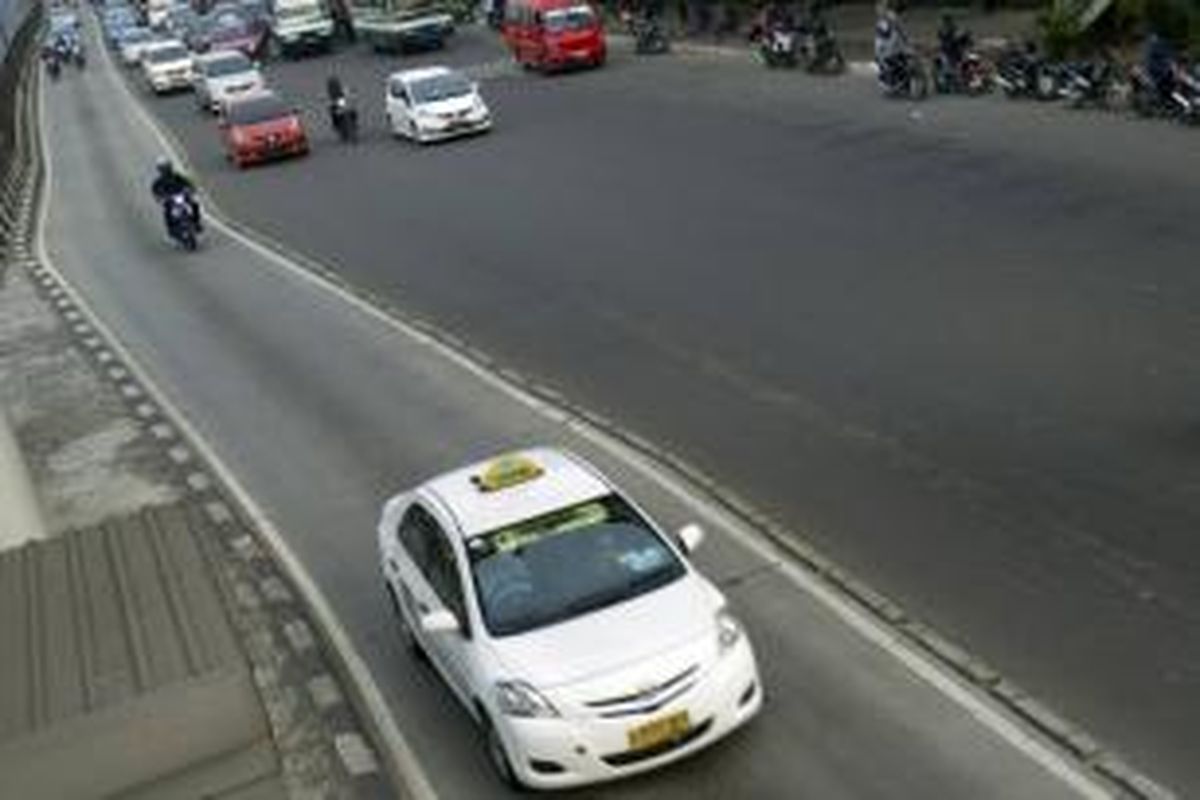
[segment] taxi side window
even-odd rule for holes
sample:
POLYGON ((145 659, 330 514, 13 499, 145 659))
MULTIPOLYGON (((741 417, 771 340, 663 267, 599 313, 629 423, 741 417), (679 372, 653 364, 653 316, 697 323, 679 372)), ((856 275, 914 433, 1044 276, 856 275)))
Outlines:
POLYGON ((433 590, 448 610, 452 611, 458 619, 464 634, 470 636, 463 590, 456 559, 449 537, 431 514, 420 505, 414 504, 405 515, 400 527, 399 536, 404 547, 433 590))
POLYGON ((430 524, 434 524, 428 513, 420 505, 412 505, 405 514, 398 529, 398 539, 409 557, 423 574, 427 574, 430 559, 429 552, 429 538, 427 531, 430 524))

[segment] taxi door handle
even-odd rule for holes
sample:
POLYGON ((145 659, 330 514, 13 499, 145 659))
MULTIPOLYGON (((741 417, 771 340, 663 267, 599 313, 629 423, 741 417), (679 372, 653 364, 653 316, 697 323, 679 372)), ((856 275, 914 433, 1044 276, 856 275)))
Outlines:
POLYGON ((389 558, 386 563, 389 570, 393 573, 399 572, 399 568, 397 562, 393 559, 389 558))

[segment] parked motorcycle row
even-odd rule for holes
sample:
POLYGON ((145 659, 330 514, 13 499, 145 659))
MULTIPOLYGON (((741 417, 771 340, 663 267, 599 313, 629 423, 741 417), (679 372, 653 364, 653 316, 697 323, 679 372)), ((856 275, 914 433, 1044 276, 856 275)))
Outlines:
POLYGON ((922 58, 914 53, 907 54, 903 62, 891 70, 880 69, 879 80, 885 94, 920 99, 927 93, 923 87, 929 83, 937 93, 981 95, 998 90, 1010 98, 1045 102, 1062 101, 1071 107, 1116 110, 1130 109, 1142 116, 1168 118, 1191 124, 1200 123, 1200 67, 1188 68, 1177 64, 1167 87, 1151 79, 1143 65, 1126 66, 1109 57, 1061 62, 1055 62, 1039 54, 1035 48, 1025 45, 1004 50, 992 61, 976 51, 968 51, 954 63, 939 52, 928 75, 922 58))
MULTIPOLYGON (((1065 61, 1050 60, 1029 42, 1011 46, 991 57, 974 48, 970 34, 950 27, 939 32, 939 47, 930 59, 905 40, 900 47, 875 61, 878 86, 885 97, 920 101, 932 93, 980 96, 1001 90, 1008 98, 1066 102, 1069 107, 1114 110, 1129 109, 1142 116, 1167 118, 1194 124, 1200 123, 1200 66, 1171 62, 1168 74, 1152 78, 1144 63, 1127 66, 1106 55, 1088 59, 1065 61)), ((816 15, 796 25, 791 19, 767 17, 752 29, 750 37, 764 66, 770 69, 802 68, 811 73, 839 74, 846 65, 833 31, 824 19, 816 15)))
POLYGON ((878 60, 878 79, 885 96, 923 99, 931 87, 940 94, 984 95, 998 89, 1010 98, 1040 101, 1065 101, 1070 107, 1115 110, 1130 108, 1141 115, 1171 118, 1188 123, 1200 123, 1200 66, 1189 67, 1168 55, 1155 58, 1152 77, 1146 64, 1125 66, 1106 53, 1094 58, 1070 61, 1055 61, 1042 54, 1032 42, 1010 45, 991 59, 973 47, 971 34, 958 30, 948 18, 939 32, 939 45, 930 67, 907 41, 892 57, 878 60))

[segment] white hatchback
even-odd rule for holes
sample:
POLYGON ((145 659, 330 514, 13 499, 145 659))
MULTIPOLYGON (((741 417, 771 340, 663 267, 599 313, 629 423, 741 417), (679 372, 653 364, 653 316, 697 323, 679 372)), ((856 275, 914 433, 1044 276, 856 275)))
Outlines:
POLYGON ((149 87, 156 95, 179 89, 190 89, 192 85, 192 70, 193 56, 186 46, 178 40, 165 40, 149 46, 143 50, 140 59, 144 77, 149 87))
POLYGON ((395 134, 423 143, 489 130, 492 125, 491 113, 480 95, 476 84, 460 73, 447 67, 435 66, 396 72, 389 76, 386 87, 385 110, 391 131, 395 134))
POLYGON ((751 644, 720 591, 694 569, 685 557, 703 538, 698 526, 686 526, 674 537, 666 536, 592 466, 563 451, 539 448, 452 471, 387 501, 377 529, 384 580, 409 646, 427 657, 484 730, 490 758, 503 779, 519 787, 558 788, 618 778, 659 767, 705 747, 750 720, 761 707, 763 693, 751 644))

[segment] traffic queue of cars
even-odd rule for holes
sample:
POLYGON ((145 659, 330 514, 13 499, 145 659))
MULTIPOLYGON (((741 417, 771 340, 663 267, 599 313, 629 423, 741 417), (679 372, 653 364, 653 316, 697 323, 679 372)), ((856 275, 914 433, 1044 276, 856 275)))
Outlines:
MULTIPOLYGON (((217 0, 203 15, 179 0, 150 0, 139 10, 119 0, 102 7, 105 36, 126 66, 140 66, 145 83, 155 94, 193 89, 198 107, 212 110, 221 117, 221 136, 231 161, 239 165, 308 152, 308 142, 300 113, 286 107, 277 96, 263 97, 268 90, 257 62, 273 49, 291 54, 310 42, 316 49, 328 49, 329 19, 308 8, 314 0, 217 0), (241 101, 254 101, 244 113, 232 113, 241 101), (149 25, 152 10, 156 25, 149 25)), ((388 77, 384 90, 385 117, 391 134, 424 143, 490 130, 493 118, 475 83, 446 66, 397 71, 388 77)), ((515 60, 527 68, 549 71, 604 64, 607 55, 602 23, 592 6, 579 0, 512 0, 507 4, 502 35, 515 60)), ((344 100, 333 123, 342 138, 353 138, 338 123, 346 115, 344 100)))
POLYGON ((307 154, 310 145, 300 114, 268 88, 254 55, 263 49, 264 23, 249 12, 253 2, 220 2, 204 15, 198 15, 185 5, 165 6, 159 27, 140 24, 144 16, 126 5, 108 4, 104 9, 102 18, 107 38, 128 68, 139 67, 146 87, 156 95, 179 91, 193 91, 198 109, 219 116, 219 135, 228 159, 238 167, 273 159, 307 154))
MULTIPOLYGON (((155 94, 192 90, 198 108, 218 115, 220 138, 228 159, 238 167, 309 153, 309 140, 301 113, 269 88, 255 55, 264 49, 256 32, 235 9, 245 7, 251 0, 235 4, 225 0, 211 9, 200 26, 188 7, 172 6, 165 12, 163 25, 155 29, 140 24, 137 14, 126 6, 109 4, 102 13, 107 37, 126 67, 139 67, 146 87, 155 94)), ((475 83, 451 68, 438 66, 398 71, 389 76, 385 85, 385 112, 391 134, 424 143, 490 130, 492 116, 475 83)))

